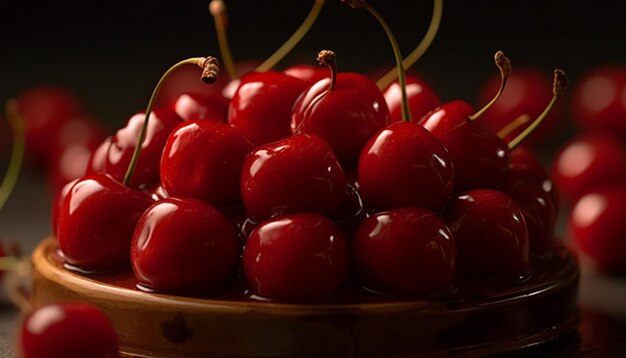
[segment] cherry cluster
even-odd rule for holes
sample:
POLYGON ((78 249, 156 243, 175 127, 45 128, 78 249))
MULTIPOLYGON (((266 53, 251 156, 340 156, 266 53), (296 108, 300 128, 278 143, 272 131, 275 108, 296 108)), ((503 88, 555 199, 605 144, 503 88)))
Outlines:
POLYGON ((626 273, 626 223, 623 219, 623 214, 626 209, 626 142, 626 106, 623 95, 626 91, 626 69, 622 66, 600 66, 587 71, 574 88, 571 112, 579 126, 578 132, 564 144, 556 154, 552 163, 552 175, 562 196, 570 208, 569 217, 569 232, 578 248, 594 261, 599 269, 609 273, 626 273))

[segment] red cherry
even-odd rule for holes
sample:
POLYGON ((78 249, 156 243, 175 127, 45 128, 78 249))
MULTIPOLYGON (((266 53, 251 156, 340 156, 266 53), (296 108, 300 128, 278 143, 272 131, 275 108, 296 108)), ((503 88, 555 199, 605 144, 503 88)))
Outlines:
POLYGON ((135 226, 141 215, 152 202, 148 195, 125 186, 109 176, 105 175, 92 175, 82 178, 73 185, 64 200, 58 215, 57 232, 57 239, 68 263, 85 270, 101 271, 117 269, 129 263, 130 249, 130 244, 135 226))
POLYGON ((297 64, 285 68, 282 72, 290 76, 301 80, 307 83, 308 85, 312 85, 319 81, 328 78, 328 71, 322 67, 302 64, 297 64))
POLYGON ((251 73, 241 77, 241 83, 230 103, 228 117, 229 123, 242 131, 244 135, 256 145, 260 145, 276 141, 287 137, 291 135, 290 123, 293 104, 306 87, 306 83, 302 81, 279 72, 268 71, 263 73, 251 73))
MULTIPOLYGON (((412 118, 419 119, 440 105, 440 100, 433 90, 423 81, 415 76, 406 75, 406 90, 408 103, 412 118)), ((389 109, 390 117, 391 122, 402 121, 402 96, 399 82, 395 81, 388 87, 384 91, 385 100, 389 109)))
POLYGON ((383 210, 411 206, 418 206, 427 208, 436 212, 440 211, 452 192, 455 174, 448 151, 438 139, 418 124, 403 121, 393 123, 377 133, 364 147, 359 160, 358 171, 359 190, 366 205, 379 210, 383 210))
POLYGON ((367 287, 379 291, 402 296, 411 295, 432 294, 448 289, 454 281, 457 261, 456 248, 452 235, 442 219, 434 213, 426 209, 413 207, 377 213, 365 220, 359 227, 354 240, 353 254, 357 271, 367 287))
POLYGON ((85 173, 86 175, 95 174, 102 174, 106 173, 107 156, 112 142, 113 136, 107 136, 100 144, 92 153, 86 167, 85 173))
POLYGON ((117 336, 114 328, 105 314, 98 309, 88 304, 79 302, 67 302, 43 306, 30 313, 21 324, 21 332, 18 351, 21 357, 26 358, 79 357, 108 358, 119 357, 119 349, 117 336))
POLYGON ((530 248, 530 252, 541 254, 548 252, 554 237, 554 231, 558 217, 558 207, 559 201, 555 186, 548 176, 543 166, 529 149, 523 147, 519 147, 511 152, 511 159, 508 172, 502 190, 513 198, 523 214, 528 229, 530 248))
MULTIPOLYGON (((168 108, 162 107, 152 111, 136 169, 130 185, 135 188, 150 188, 159 183, 159 166, 163 150, 169 134, 183 120, 168 108)), ((118 130, 111 140, 111 144, 107 153, 107 160, 105 166, 105 173, 110 175, 118 181, 122 181, 126 173, 134 151, 145 119, 145 114, 139 113, 130 118, 126 126, 118 130)))
POLYGON ((192 120, 203 119, 210 120, 222 123, 226 123, 227 119, 229 100, 217 93, 206 94, 194 92, 188 92, 180 95, 174 101, 170 103, 170 107, 178 116, 184 120, 192 120))
POLYGON ((609 272, 626 272, 626 220, 624 220, 624 212, 626 212, 626 187, 608 187, 590 191, 579 199, 575 204, 569 218, 569 230, 579 249, 592 259, 600 269, 609 272))
POLYGON ((356 167, 359 155, 364 145, 375 133, 388 124, 389 120, 389 114, 383 96, 375 83, 364 76, 356 73, 342 73, 336 74, 335 53, 327 50, 319 52, 318 61, 331 67, 331 78, 326 78, 316 83, 305 90, 294 105, 291 123, 291 129, 294 134, 303 133, 317 135, 329 143, 343 166, 347 168, 356 167))
POLYGON ((223 206, 239 202, 239 181, 245 156, 253 149, 252 145, 241 133, 238 129, 221 123, 203 120, 196 120, 183 122, 173 130, 166 143, 161 162, 161 181, 164 188, 170 196, 199 198, 215 206, 223 206))
POLYGON ((188 198, 183 199, 169 198, 155 203, 149 207, 141 217, 134 232, 131 247, 131 259, 133 270, 140 284, 158 291, 187 291, 197 289, 212 288, 226 280, 235 270, 239 262, 241 245, 231 224, 217 209, 202 201, 188 198))
MULTIPOLYGON (((488 110, 481 115, 480 120, 481 124, 493 133, 497 133, 509 124, 521 116, 526 115, 529 120, 527 125, 522 125, 511 131, 504 138, 506 142, 510 141, 518 135, 531 123, 531 119, 536 118, 542 113, 552 95, 552 85, 548 73, 536 69, 516 67, 508 77, 506 87, 501 96, 488 110)), ((550 113, 539 128, 533 134, 532 140, 536 143, 553 135, 558 127, 558 122, 561 115, 560 107, 556 106, 555 110, 550 113)), ((479 93, 479 103, 483 104, 488 103, 498 90, 501 81, 500 76, 493 74, 482 87, 479 93)))
POLYGON ((74 94, 62 87, 56 86, 37 86, 28 89, 18 95, 18 110, 26 126, 26 153, 40 164, 45 164, 52 148, 54 148, 55 135, 63 125, 69 120, 80 115, 83 111, 82 106, 74 94))
POLYGON ((486 189, 479 189, 466 192, 455 198, 446 208, 443 217, 455 239, 458 255, 460 273, 489 278, 518 279, 529 273, 529 243, 528 232, 522 212, 511 197, 499 191, 486 189))
POLYGON ((623 99, 623 94, 626 89, 626 67, 622 66, 602 66, 591 70, 584 74, 580 80, 576 82, 572 99, 572 113, 579 126, 586 130, 602 130, 620 134, 626 136, 626 104, 623 99))
POLYGON ((241 195, 245 208, 252 217, 259 221, 273 216, 301 212, 314 212, 331 216, 335 216, 341 206, 346 194, 346 181, 343 171, 329 145, 319 137, 303 134, 299 134, 258 148, 247 156, 242 170, 241 183, 241 195))
POLYGON ((555 154, 552 165, 552 176, 559 192, 566 199, 572 203, 583 195, 592 190, 607 186, 626 185, 626 146, 620 138, 608 132, 600 133, 589 132, 578 134, 563 145, 559 151, 555 154))
POLYGON ((455 193, 472 188, 487 188, 494 187, 504 179, 509 161, 509 150, 507 144, 492 132, 483 127, 478 121, 473 121, 468 118, 475 112, 470 105, 462 101, 454 101, 443 104, 418 122, 435 135, 448 150, 454 167, 455 181, 455 193))
POLYGON ((259 224, 252 233, 246 244, 243 257, 245 278, 255 294, 272 299, 291 301, 314 301, 332 297, 344 280, 347 274, 349 254, 347 244, 339 228, 330 220, 320 215, 307 213, 278 217, 259 224))
POLYGON ((65 200, 65 199, 73 186, 79 179, 77 178, 67 183, 59 190, 56 193, 53 200, 53 204, 51 209, 52 229, 52 233, 57 236, 58 219, 65 200))

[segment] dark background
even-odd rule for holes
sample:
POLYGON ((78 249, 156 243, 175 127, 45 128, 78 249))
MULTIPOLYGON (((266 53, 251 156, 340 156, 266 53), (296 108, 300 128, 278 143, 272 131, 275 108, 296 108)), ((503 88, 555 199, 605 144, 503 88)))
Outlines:
MULTIPOLYGON (((177 61, 186 57, 210 54, 219 55, 212 19, 207 10, 208 1, 149 2, 117 0, 69 3, 64 1, 35 3, 24 1, 3 1, 0 5, 0 30, 2 45, 0 56, 0 102, 4 101, 30 86, 43 83, 61 84, 75 91, 85 102, 86 107, 112 130, 122 126, 131 114, 144 108, 154 85, 164 70, 177 61)), ((475 103, 477 90, 487 76, 497 72, 492 62, 492 54, 499 49, 505 50, 515 66, 534 66, 549 71, 555 67, 566 69, 574 82, 583 72, 599 64, 609 62, 626 62, 626 5, 621 1, 585 2, 557 1, 445 1, 442 25, 433 45, 415 68, 432 84, 443 100, 464 99, 475 103)), ((368 71, 393 62, 392 52, 382 30, 365 11, 352 10, 337 0, 328 0, 316 24, 301 44, 278 67, 297 62, 313 63, 314 53, 323 48, 335 49, 341 71, 368 71)), ((292 34, 309 11, 312 1, 275 0, 271 1, 226 0, 229 10, 231 47, 236 59, 265 59, 292 34)), ((432 10, 432 1, 395 1, 371 0, 391 25, 405 54, 413 49, 426 31, 432 10)))

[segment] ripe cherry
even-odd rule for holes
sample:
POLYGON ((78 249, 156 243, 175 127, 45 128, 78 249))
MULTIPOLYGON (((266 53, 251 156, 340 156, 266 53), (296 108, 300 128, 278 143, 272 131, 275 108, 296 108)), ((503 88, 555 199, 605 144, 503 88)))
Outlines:
POLYGON ((354 264, 359 275, 367 287, 374 290, 400 296, 425 295, 437 293, 450 288, 455 278, 457 262, 456 246, 450 230, 439 216, 425 208, 409 207, 377 213, 366 219, 359 227, 353 242, 353 250, 354 264))
POLYGON ((561 195, 570 202, 574 202, 589 191, 607 186, 626 185, 626 146, 621 139, 614 134, 607 132, 584 132, 575 136, 565 143, 555 155, 552 164, 552 176, 561 195))
POLYGON ((348 246, 339 228, 330 220, 318 214, 304 213, 277 217, 261 223, 254 230, 247 241, 243 256, 244 274, 253 293, 266 298, 284 301, 315 301, 331 298, 343 282, 347 274, 349 255, 348 246))
POLYGON ((330 216, 334 216, 340 208, 346 194, 346 180, 342 169, 329 145, 319 137, 305 134, 299 134, 276 142, 259 147, 247 156, 243 166, 241 178, 241 196, 247 212, 258 221, 274 216, 300 212, 314 212, 330 216))
POLYGON ((623 99, 623 94, 626 89, 626 68, 623 66, 602 66, 590 70, 582 76, 575 86, 572 99, 572 113, 579 126, 586 130, 602 130, 622 135, 626 135, 626 104, 623 99))
POLYGON ((363 149, 359 160, 358 171, 359 190, 366 205, 379 210, 385 210, 409 206, 419 206, 438 212, 442 209, 446 201, 451 194, 454 186, 455 170, 452 165, 451 158, 443 144, 432 134, 417 123, 403 121, 393 123, 380 131, 370 139, 363 149))
POLYGON ((200 200, 188 198, 181 199, 169 198, 155 203, 146 210, 139 220, 133 235, 131 247, 131 260, 134 273, 141 285, 157 291, 188 291, 198 289, 210 289, 223 282, 234 273, 239 261, 241 250, 241 244, 231 224, 217 209, 200 200))
POLYGON ((269 71, 262 73, 252 73, 242 76, 239 88, 230 102, 228 120, 231 125, 240 129, 245 136, 256 146, 283 139, 291 135, 290 121, 294 103, 308 85, 303 81, 279 72, 269 71))
MULTIPOLYGON (((436 93, 422 80, 414 76, 407 76, 406 81, 406 88, 408 99, 408 104, 412 117, 417 119, 421 118, 435 108, 440 105, 440 100, 436 93)), ((390 117, 390 122, 402 121, 401 100, 401 95, 400 84, 394 81, 384 92, 385 100, 389 109, 390 117)))
POLYGON ((607 187, 589 191, 576 202, 570 214, 568 230, 580 250, 593 260, 596 265, 602 270, 608 272, 622 273, 626 272, 626 242, 624 238, 626 234, 626 222, 623 217, 626 210, 626 187, 621 187, 607 187))
POLYGON ((186 92, 177 97, 169 106, 178 116, 184 120, 190 120, 205 119, 223 123, 227 123, 228 105, 229 101, 220 94, 216 93, 206 94, 198 92, 186 92))
POLYGON ((216 206, 221 207, 239 202, 239 184, 243 162, 246 155, 253 149, 253 145, 249 142, 237 128, 220 123, 204 120, 184 121, 173 130, 166 142, 161 161, 161 182, 165 190, 170 196, 198 198, 216 206))
POLYGON ((282 70, 282 72, 292 77, 297 78, 305 82, 309 85, 313 85, 319 81, 327 78, 328 74, 326 70, 317 66, 308 65, 302 64, 296 64, 288 67, 282 70))
POLYGON ((487 278, 518 279, 526 276, 529 272, 529 240, 527 227, 522 212, 511 197, 499 191, 487 189, 476 189, 463 193, 455 198, 446 208, 443 217, 454 237, 457 248, 460 273, 470 275, 487 278))
POLYGON ((330 144, 344 168, 352 168, 356 166, 360 152, 367 141, 378 131, 389 123, 389 114, 383 97, 373 81, 362 75, 355 73, 337 73, 335 53, 328 50, 323 50, 317 55, 318 62, 330 68, 331 76, 316 83, 305 90, 294 105, 291 123, 291 129, 294 134, 303 133, 317 135, 330 144))
POLYGON ((52 233, 57 237, 57 228, 59 215, 63 206, 66 197, 73 186, 79 179, 79 178, 72 180, 64 185, 61 189, 57 191, 55 195, 53 200, 53 204, 51 209, 52 229, 52 233))
POLYGON ((26 358, 50 358, 73 357, 112 358, 119 357, 119 348, 117 335, 110 321, 104 313, 90 304, 79 302, 65 302, 42 306, 27 315, 21 325, 19 344, 18 350, 21 357, 26 358))

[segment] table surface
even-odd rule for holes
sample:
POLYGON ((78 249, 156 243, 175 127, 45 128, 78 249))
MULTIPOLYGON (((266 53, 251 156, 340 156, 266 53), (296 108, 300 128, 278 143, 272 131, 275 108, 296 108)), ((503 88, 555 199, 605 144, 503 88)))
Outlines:
MULTIPOLYGON (((581 277, 579 291, 579 304, 581 315, 581 320, 577 330, 570 335, 555 342, 525 351, 508 354, 505 356, 514 356, 589 357, 626 357, 626 277, 607 276, 596 272, 591 264, 583 258, 581 262, 581 277)), ((22 176, 14 193, 0 215, 0 236, 4 242, 18 242, 24 253, 30 254, 40 240, 49 235, 51 228, 49 215, 52 198, 41 175, 27 170, 22 176)), ((3 288, 0 294, 0 357, 14 357, 16 333, 19 327, 21 316, 17 309, 11 305, 3 288)))

